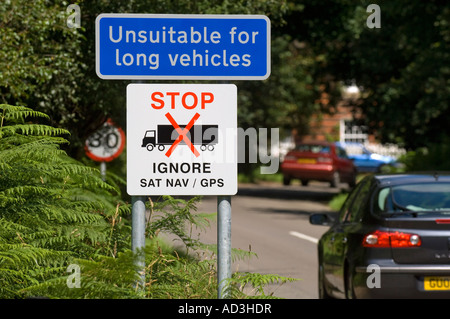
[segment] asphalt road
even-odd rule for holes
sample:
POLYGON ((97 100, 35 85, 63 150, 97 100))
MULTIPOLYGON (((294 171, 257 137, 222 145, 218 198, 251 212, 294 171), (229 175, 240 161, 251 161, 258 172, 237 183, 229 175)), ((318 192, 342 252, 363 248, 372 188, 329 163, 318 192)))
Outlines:
MULTIPOLYGON (((258 256, 243 260, 241 259, 233 261, 232 271, 253 272, 264 274, 276 274, 299 279, 298 281, 272 285, 267 286, 266 293, 276 296, 289 299, 314 299, 318 298, 317 281, 317 260, 316 241, 328 227, 309 225, 309 214, 317 212, 326 212, 330 210, 327 204, 332 197, 339 193, 339 189, 332 189, 325 183, 312 183, 306 187, 298 185, 284 186, 271 183, 257 185, 240 185, 238 194, 232 197, 232 233, 231 237, 232 247, 255 253, 258 256)), ((205 197, 199 206, 199 212, 217 212, 217 197, 205 197)), ((217 243, 217 227, 215 222, 208 231, 201 234, 200 238, 206 243, 217 243)))

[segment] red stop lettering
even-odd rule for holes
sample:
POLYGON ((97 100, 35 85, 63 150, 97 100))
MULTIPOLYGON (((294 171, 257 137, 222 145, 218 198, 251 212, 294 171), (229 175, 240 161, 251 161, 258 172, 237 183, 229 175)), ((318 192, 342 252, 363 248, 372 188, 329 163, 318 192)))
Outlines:
POLYGON ((165 107, 169 107, 170 109, 174 109, 180 105, 186 109, 191 110, 200 107, 201 109, 205 109, 207 104, 214 102, 214 97, 213 93, 209 92, 201 92, 199 95, 193 92, 186 92, 182 94, 179 92, 161 92, 157 91, 151 93, 151 107, 154 109, 162 109, 165 107))

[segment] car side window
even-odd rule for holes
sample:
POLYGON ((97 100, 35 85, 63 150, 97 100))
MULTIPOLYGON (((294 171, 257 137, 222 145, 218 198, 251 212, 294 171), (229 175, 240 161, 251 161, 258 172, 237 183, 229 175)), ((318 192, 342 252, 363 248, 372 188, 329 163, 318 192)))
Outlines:
POLYGON ((364 181, 361 181, 351 192, 348 196, 341 208, 339 215, 339 219, 340 223, 344 222, 347 220, 347 216, 351 207, 352 207, 353 202, 359 192, 360 189, 364 181))
POLYGON ((357 195, 354 199, 349 209, 348 210, 347 215, 345 220, 348 222, 358 222, 362 219, 364 212, 367 208, 369 194, 371 187, 371 182, 365 181, 361 186, 357 195))
POLYGON ((347 152, 345 151, 346 150, 340 147, 337 147, 336 149, 337 155, 338 157, 347 159, 348 157, 347 152))

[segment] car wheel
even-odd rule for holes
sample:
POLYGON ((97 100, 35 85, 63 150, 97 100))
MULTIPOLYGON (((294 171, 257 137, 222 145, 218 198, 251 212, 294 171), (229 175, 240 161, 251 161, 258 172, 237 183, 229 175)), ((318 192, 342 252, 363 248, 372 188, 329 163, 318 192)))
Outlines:
POLYGON ((308 180, 301 180, 301 185, 303 186, 307 186, 309 182, 308 180))
POLYGON ((333 174, 332 181, 330 182, 330 186, 334 188, 337 188, 339 186, 340 182, 340 175, 338 171, 335 171, 333 174))
POLYGON ((291 177, 287 176, 283 176, 283 185, 288 186, 286 185, 290 185, 291 181, 291 177))
POLYGON ((332 299, 330 295, 327 293, 324 281, 324 274, 323 267, 320 263, 320 260, 319 262, 318 279, 318 289, 319 299, 332 299))

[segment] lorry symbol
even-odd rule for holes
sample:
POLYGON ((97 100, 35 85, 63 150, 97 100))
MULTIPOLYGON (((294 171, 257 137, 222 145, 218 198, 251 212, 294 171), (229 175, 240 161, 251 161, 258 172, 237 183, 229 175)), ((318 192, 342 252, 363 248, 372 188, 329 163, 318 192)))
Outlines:
MULTIPOLYGON (((166 145, 172 145, 179 135, 172 125, 158 125, 156 130, 146 130, 141 147, 145 147, 148 151, 152 151, 157 146, 159 151, 163 151, 166 145)), ((207 149, 211 151, 214 150, 214 145, 218 143, 218 125, 193 125, 186 135, 193 145, 200 145, 200 149, 204 151, 207 149)), ((187 125, 179 125, 182 131, 187 125)), ((186 145, 183 139, 180 143, 182 145, 186 145)))

